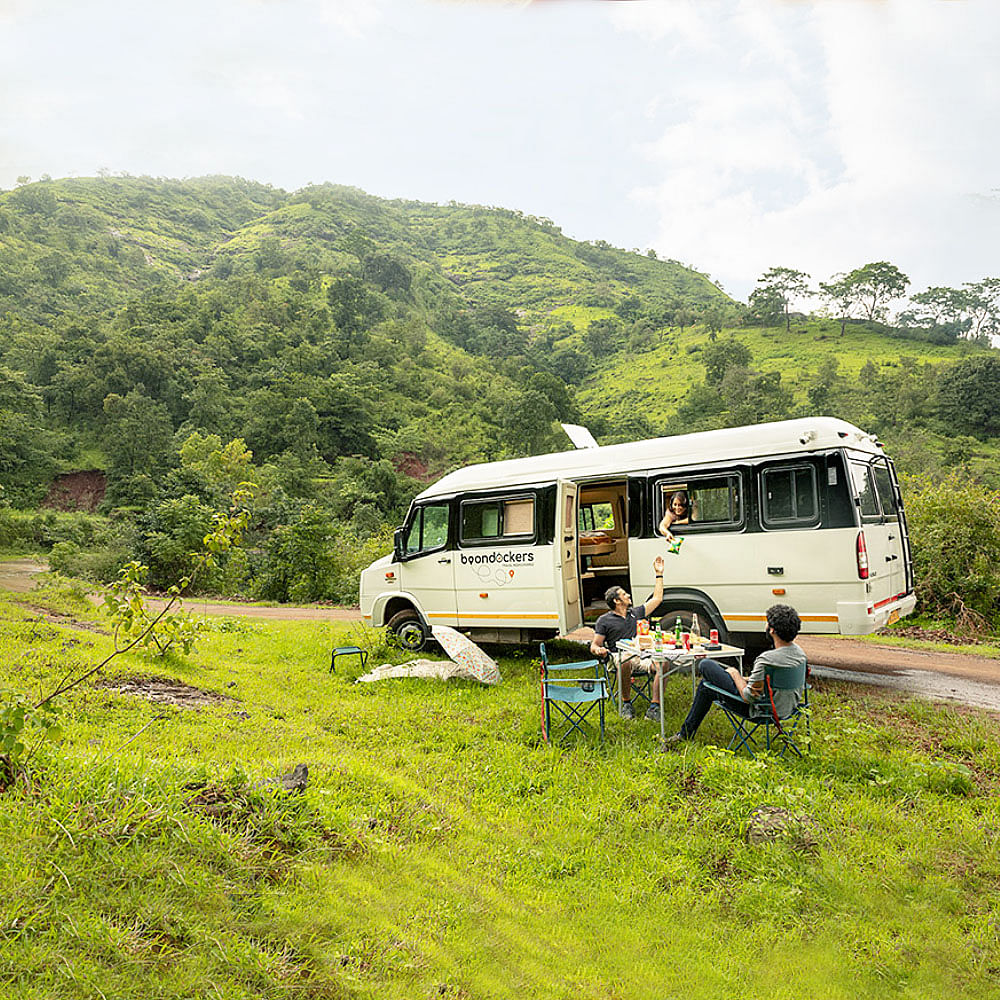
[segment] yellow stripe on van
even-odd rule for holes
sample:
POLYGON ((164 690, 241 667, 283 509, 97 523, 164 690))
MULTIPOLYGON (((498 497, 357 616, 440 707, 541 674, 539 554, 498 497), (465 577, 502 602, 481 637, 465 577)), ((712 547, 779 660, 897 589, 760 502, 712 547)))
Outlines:
MULTIPOLYGON (((730 622, 760 622, 762 623, 766 621, 766 615, 762 613, 760 614, 727 614, 723 616, 725 621, 730 622)), ((800 619, 804 622, 835 622, 839 621, 838 615, 820 614, 801 614, 800 619)))
POLYGON ((547 620, 558 620, 558 615, 554 613, 550 614, 528 613, 460 613, 451 612, 447 613, 426 613, 427 618, 453 618, 492 620, 499 619, 509 620, 516 619, 547 620))

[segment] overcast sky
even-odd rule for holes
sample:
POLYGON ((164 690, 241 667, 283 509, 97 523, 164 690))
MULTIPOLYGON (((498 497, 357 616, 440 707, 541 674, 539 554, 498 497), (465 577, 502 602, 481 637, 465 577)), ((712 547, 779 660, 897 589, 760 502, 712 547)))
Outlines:
POLYGON ((736 297, 745 298, 762 272, 772 265, 797 267, 818 281, 873 260, 892 260, 912 277, 914 290, 1000 274, 1000 6, 995 0, 638 0, 537 0, 533 3, 431 0, 182 0, 157 5, 108 0, 0 0, 0 188, 11 188, 20 175, 89 176, 101 169, 172 177, 232 173, 292 190, 311 182, 345 183, 381 196, 500 205, 551 218, 571 237, 655 251, 707 272, 736 297))

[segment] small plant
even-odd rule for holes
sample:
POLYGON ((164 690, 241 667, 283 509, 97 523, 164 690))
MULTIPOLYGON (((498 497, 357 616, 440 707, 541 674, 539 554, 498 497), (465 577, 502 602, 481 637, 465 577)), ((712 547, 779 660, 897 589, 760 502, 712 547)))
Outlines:
POLYGON ((113 625, 116 648, 119 644, 144 648, 154 647, 162 656, 175 644, 186 654, 192 650, 196 641, 208 628, 203 620, 192 618, 189 612, 178 611, 171 614, 153 615, 146 603, 143 591, 148 575, 148 568, 133 560, 122 567, 117 580, 106 589, 104 606, 113 625))
POLYGON ((386 627, 374 627, 362 622, 356 622, 350 627, 349 634, 350 644, 355 645, 366 651, 371 659, 388 656, 399 650, 399 646, 396 634, 386 627))
POLYGON ((50 702, 36 706, 15 692, 5 692, 0 710, 0 792, 6 790, 24 770, 30 760, 44 743, 58 739, 61 735, 61 729, 57 721, 58 707, 50 702))

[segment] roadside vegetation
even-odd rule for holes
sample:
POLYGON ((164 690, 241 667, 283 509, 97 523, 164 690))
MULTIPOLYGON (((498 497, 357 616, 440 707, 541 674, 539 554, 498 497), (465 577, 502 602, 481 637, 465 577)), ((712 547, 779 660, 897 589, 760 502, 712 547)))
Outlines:
MULTIPOLYGON (((990 715, 843 686, 813 688, 812 751, 805 760, 750 760, 725 753, 725 722, 713 713, 686 753, 661 754, 654 723, 610 721, 608 739, 549 748, 540 742, 537 667, 531 649, 500 657, 504 682, 490 690, 470 682, 400 681, 355 685, 356 666, 329 673, 329 649, 360 634, 327 624, 218 619, 188 656, 131 652, 62 699, 59 739, 48 741, 0 794, 1 877, 11 891, 0 896, 0 992, 14 1000, 90 997, 165 997, 636 997, 749 995, 831 997, 1000 996, 997 914, 1000 909, 1000 739, 990 715), (260 782, 307 763, 306 791, 291 795, 260 782), (170 682, 168 700, 149 700, 170 682)), ((0 600, 3 684, 38 692, 111 652, 111 637, 70 592, 0 600)), ((667 688, 666 713, 680 719, 691 689, 680 679, 667 688)), ((375 663, 401 659, 373 635, 375 663)))

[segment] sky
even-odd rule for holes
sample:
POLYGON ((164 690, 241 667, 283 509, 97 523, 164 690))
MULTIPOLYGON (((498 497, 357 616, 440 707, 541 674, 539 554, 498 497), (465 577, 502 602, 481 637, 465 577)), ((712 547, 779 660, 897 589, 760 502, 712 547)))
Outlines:
POLYGON ((871 261, 890 260, 912 278, 911 292, 1000 274, 1000 5, 992 0, 334 0, 177 0, 159 6, 112 0, 0 0, 0 189, 10 189, 21 176, 93 176, 100 170, 171 177, 232 173, 290 190, 321 182, 354 185, 378 196, 502 206, 551 219, 570 237, 656 252, 707 273, 733 296, 744 300, 771 266, 797 267, 818 282, 871 261))

